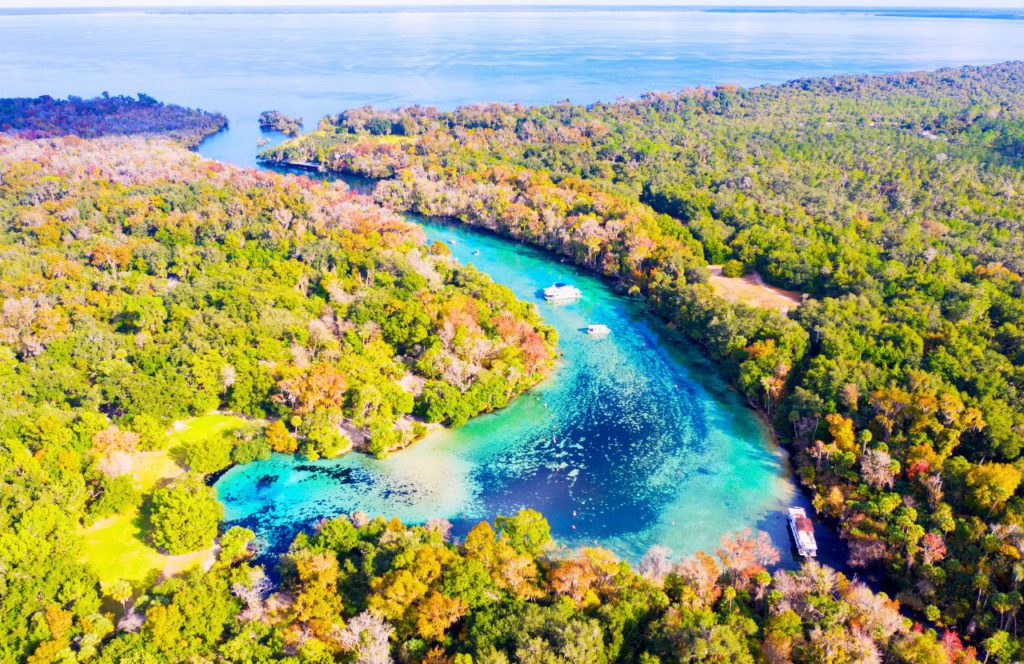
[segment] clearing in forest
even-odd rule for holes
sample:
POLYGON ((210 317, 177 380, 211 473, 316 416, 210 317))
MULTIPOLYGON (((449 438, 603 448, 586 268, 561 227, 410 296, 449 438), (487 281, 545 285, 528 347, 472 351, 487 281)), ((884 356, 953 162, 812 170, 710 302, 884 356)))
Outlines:
POLYGON ((803 296, 800 292, 778 288, 768 285, 755 271, 739 277, 727 277, 722 274, 722 265, 709 265, 710 275, 709 281, 717 295, 730 302, 743 304, 776 310, 783 314, 799 306, 803 301, 803 296))
POLYGON ((166 449, 137 452, 131 455, 131 474, 139 491, 145 498, 142 508, 132 510, 100 520, 82 531, 84 562, 90 565, 105 587, 119 579, 140 583, 157 572, 169 576, 211 561, 214 555, 213 548, 174 556, 162 553, 148 543, 149 494, 158 486, 182 474, 185 470, 174 460, 173 451, 188 442, 222 435, 250 424, 239 416, 215 413, 178 423, 169 431, 166 449))

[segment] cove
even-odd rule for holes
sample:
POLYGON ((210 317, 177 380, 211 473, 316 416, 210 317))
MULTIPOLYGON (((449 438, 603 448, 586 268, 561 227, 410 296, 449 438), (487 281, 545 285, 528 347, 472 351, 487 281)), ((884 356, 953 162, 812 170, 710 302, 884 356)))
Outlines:
POLYGON ((436 516, 449 519, 460 536, 477 522, 529 506, 546 515, 556 540, 565 547, 600 544, 635 563, 651 545, 662 544, 678 556, 714 548, 725 533, 746 527, 768 531, 783 556, 782 565, 794 565, 783 514, 785 507, 800 499, 788 472, 785 458, 760 420, 717 375, 717 368, 646 310, 642 302, 617 294, 606 282, 544 252, 468 228, 408 215, 424 227, 430 240, 446 241, 460 261, 473 264, 526 300, 536 302, 545 320, 559 331, 562 357, 551 377, 503 410, 480 417, 455 430, 442 430, 382 461, 358 454, 314 462, 282 455, 229 470, 216 484, 228 524, 253 528, 266 554, 285 550, 295 534, 326 517, 359 511, 418 524, 436 516), (571 282, 584 292, 581 300, 568 304, 544 303, 539 291, 557 281, 571 282), (612 334, 603 338, 589 337, 583 330, 590 323, 607 324, 612 334))

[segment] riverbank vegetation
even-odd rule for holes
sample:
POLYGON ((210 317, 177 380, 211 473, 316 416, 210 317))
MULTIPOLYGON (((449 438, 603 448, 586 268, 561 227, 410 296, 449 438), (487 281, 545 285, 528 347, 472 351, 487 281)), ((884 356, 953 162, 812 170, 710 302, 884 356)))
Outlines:
MULTIPOLYGON (((544 554, 553 545, 544 518, 529 510, 474 527, 460 544, 450 542, 444 520, 413 527, 360 514, 323 521, 313 533, 299 536, 279 563, 280 583, 271 583, 263 569, 251 563, 244 538, 221 552, 214 566, 130 595, 118 610, 120 625, 130 624, 104 644, 98 661, 197 661, 390 662, 567 664, 613 662, 882 662, 971 662, 975 653, 951 633, 941 638, 900 616, 895 602, 812 562, 800 571, 771 574, 764 568, 779 556, 762 538, 740 533, 726 537, 715 553, 676 563, 657 550, 644 559, 640 574, 602 548, 586 548, 569 558, 551 559, 544 554)), ((59 637, 39 647, 55 653, 59 637)))
MULTIPOLYGON (((47 142, 0 139, 4 199, 10 221, 5 248, 2 335, 20 380, 5 386, 13 402, 41 400, 55 408, 90 408, 126 425, 152 419, 165 423, 222 407, 252 417, 282 420, 309 458, 337 453, 355 443, 379 455, 408 442, 423 428, 409 418, 416 411, 431 421, 453 423, 500 406, 540 378, 551 361, 554 332, 541 325, 536 310, 473 269, 453 263, 443 246, 426 247, 420 229, 336 186, 228 167, 203 160, 171 144, 147 139, 102 138, 90 141, 67 138, 47 142), (361 439, 346 441, 336 431, 344 421, 361 439), (421 387, 417 394, 402 387, 406 375, 421 387)), ((205 473, 216 471, 217 459, 203 459, 205 473)))
POLYGON ((265 152, 266 160, 317 162, 322 168, 381 178, 374 196, 393 209, 453 217, 557 252, 619 282, 695 339, 792 446, 801 480, 814 491, 816 509, 835 520, 851 547, 851 565, 885 568, 906 606, 941 626, 956 627, 979 643, 991 638, 1004 644, 993 657, 1012 659, 1024 653, 1017 620, 1021 605, 1024 504, 1019 493, 1024 462, 1024 247, 1024 175, 1020 137, 1024 111, 1024 63, 886 76, 843 76, 748 89, 728 85, 646 95, 642 99, 580 106, 565 102, 549 106, 480 105, 445 112, 419 107, 389 112, 364 107, 329 118, 319 131, 265 152), (770 285, 809 294, 809 301, 783 315, 717 298, 707 279, 709 262, 759 273, 770 285))

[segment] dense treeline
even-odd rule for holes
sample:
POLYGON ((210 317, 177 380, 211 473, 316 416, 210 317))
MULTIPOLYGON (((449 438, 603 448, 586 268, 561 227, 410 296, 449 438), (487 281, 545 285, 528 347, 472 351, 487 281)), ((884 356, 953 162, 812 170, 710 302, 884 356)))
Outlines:
MULTIPOLYGON (((765 567, 779 556, 763 538, 741 533, 725 537, 714 556, 703 554, 677 564, 656 550, 645 559, 638 574, 603 548, 585 548, 568 558, 553 559, 544 555, 551 543, 547 524, 537 512, 525 511, 475 526, 460 544, 448 541, 446 521, 414 527, 357 514, 322 522, 313 534, 299 536, 279 564, 280 584, 271 583, 265 570, 248 562, 247 533, 240 532, 210 571, 170 580, 143 593, 130 594, 118 609, 121 632, 104 645, 97 662, 234 661, 352 662, 382 664, 393 661, 462 664, 538 664, 712 662, 972 662, 975 654, 954 635, 922 630, 900 615, 896 602, 813 562, 798 572, 769 573, 765 567)), ((53 630, 39 649, 56 653, 74 632, 53 630)), ((112 629, 106 622, 91 633, 112 629)))
POLYGON ((379 177, 376 198, 395 209, 450 216, 558 251, 646 296, 653 307, 698 340, 793 446, 802 480, 815 490, 815 507, 836 520, 851 545, 853 565, 883 565, 900 586, 902 602, 940 625, 957 626, 978 641, 989 637, 1007 643, 996 658, 1024 655, 1017 622, 1024 574, 1024 503, 1018 493, 1024 466, 1024 245, 1024 176, 1020 152, 1024 97, 1024 63, 875 77, 847 76, 746 89, 722 85, 586 107, 562 103, 546 107, 472 106, 445 113, 423 108, 379 112, 365 107, 329 118, 316 133, 267 152, 268 159, 318 161, 322 167, 379 177), (787 317, 721 301, 707 284, 706 264, 727 261, 732 269, 756 270, 774 285, 802 290, 811 300, 787 317))
POLYGON ((90 138, 108 135, 128 135, 147 134, 167 136, 190 147, 196 146, 205 137, 227 127, 227 118, 223 115, 163 103, 141 92, 137 98, 122 96, 110 96, 105 94, 89 100, 71 96, 65 100, 45 96, 33 99, 23 98, 0 99, 0 131, 31 139, 69 135, 90 138))
POLYGON ((344 186, 231 168, 202 160, 171 144, 134 139, 61 140, 48 142, 0 141, 0 162, 4 170, 0 208, 6 226, 0 335, 20 380, 6 384, 7 404, 34 401, 60 408, 93 408, 123 422, 152 417, 163 423, 223 407, 253 417, 317 419, 327 414, 364 432, 369 449, 380 454, 407 441, 414 432, 394 429, 416 409, 436 422, 458 423, 481 411, 503 406, 513 395, 537 381, 551 359, 552 330, 540 326, 536 310, 476 271, 451 261, 443 246, 425 247, 420 229, 348 193, 344 186))

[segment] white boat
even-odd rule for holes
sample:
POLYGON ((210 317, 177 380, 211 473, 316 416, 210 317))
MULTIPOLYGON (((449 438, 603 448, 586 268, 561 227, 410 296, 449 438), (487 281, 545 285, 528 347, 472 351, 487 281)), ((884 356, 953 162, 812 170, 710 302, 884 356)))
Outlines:
POLYGON ((815 557, 817 552, 817 547, 813 529, 813 525, 803 508, 791 507, 788 511, 789 515, 788 520, 790 530, 800 556, 805 557, 815 557))
POLYGON ((546 301, 551 302, 567 302, 576 300, 582 296, 582 292, 577 287, 562 283, 557 283, 552 286, 544 289, 543 294, 546 301))
POLYGON ((587 334, 597 336, 605 336, 609 334, 611 330, 606 326, 602 324, 592 324, 587 326, 586 331, 587 334))

